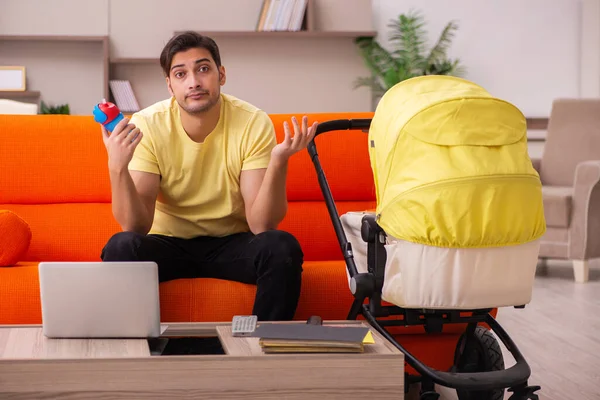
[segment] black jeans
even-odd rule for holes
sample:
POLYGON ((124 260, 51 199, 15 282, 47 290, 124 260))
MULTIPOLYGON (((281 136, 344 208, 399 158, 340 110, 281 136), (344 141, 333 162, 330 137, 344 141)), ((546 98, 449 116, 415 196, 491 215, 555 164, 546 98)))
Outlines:
POLYGON ((201 277, 222 279, 257 285, 253 314, 263 321, 290 320, 294 317, 300 294, 303 253, 299 244, 295 237, 285 231, 272 230, 255 235, 249 232, 236 234, 224 237, 200 237, 189 239, 184 239, 152 234, 144 235, 128 232, 121 232, 112 236, 102 251, 101 257, 103 261, 152 261, 157 262, 160 282, 183 278, 197 278, 201 277))

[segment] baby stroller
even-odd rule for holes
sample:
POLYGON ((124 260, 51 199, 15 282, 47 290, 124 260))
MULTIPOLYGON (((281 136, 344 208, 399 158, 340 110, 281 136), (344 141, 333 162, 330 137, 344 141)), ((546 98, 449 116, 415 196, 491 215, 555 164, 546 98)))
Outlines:
POLYGON ((404 353, 406 362, 417 374, 405 374, 406 392, 411 383, 421 382, 420 400, 439 399, 435 384, 455 389, 460 400, 503 400, 505 389, 512 393, 511 400, 537 400, 540 386, 528 386, 531 369, 515 344, 494 317, 497 307, 523 308, 530 302, 539 248, 539 239, 546 231, 540 179, 527 153, 526 121, 522 113, 512 104, 492 96, 481 87, 464 79, 446 76, 424 76, 403 81, 387 91, 380 101, 372 119, 338 120, 322 122, 308 148, 346 264, 350 290, 355 298, 347 319, 357 319, 360 315, 404 353), (344 213, 340 218, 318 156, 315 140, 320 133, 341 130, 368 130, 368 150, 375 186, 377 209, 344 213), (412 354, 389 332, 390 328, 422 326, 426 335, 440 333, 450 324, 462 324, 464 331, 454 349, 454 365, 446 371, 430 368, 412 354), (490 328, 514 356, 516 363, 505 370, 499 345, 490 328))

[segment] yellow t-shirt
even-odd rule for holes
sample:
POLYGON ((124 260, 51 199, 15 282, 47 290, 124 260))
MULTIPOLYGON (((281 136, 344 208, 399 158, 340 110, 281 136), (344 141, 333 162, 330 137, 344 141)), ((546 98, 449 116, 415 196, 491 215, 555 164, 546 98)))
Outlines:
POLYGON ((164 100, 134 114, 130 120, 145 134, 134 153, 128 169, 153 173, 161 175, 160 189, 156 204, 154 219, 150 233, 185 238, 201 236, 224 236, 249 230, 245 215, 244 203, 239 184, 242 170, 266 168, 269 162, 272 148, 276 145, 276 138, 272 121, 265 112, 230 95, 221 94, 222 105, 218 124, 202 143, 194 142, 186 133, 181 123, 179 106, 174 98, 164 100))

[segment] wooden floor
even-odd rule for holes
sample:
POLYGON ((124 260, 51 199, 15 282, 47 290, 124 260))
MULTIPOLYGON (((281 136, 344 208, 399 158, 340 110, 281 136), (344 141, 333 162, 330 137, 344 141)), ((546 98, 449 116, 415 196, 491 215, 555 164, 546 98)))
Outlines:
MULTIPOLYGON (((513 339, 527 360, 532 370, 531 384, 542 386, 542 390, 538 392, 540 400, 600 400, 600 262, 593 263, 589 282, 584 284, 573 283, 573 273, 569 264, 550 262, 546 272, 540 271, 536 278, 532 302, 524 309, 504 308, 500 310, 497 319, 513 339)), ((443 400, 453 400, 457 398, 454 391, 437 388, 443 400)), ((513 365, 515 359, 503 348, 506 367, 513 365)), ((418 399, 418 390, 412 390, 406 399, 418 399)), ((505 399, 511 397, 507 392, 505 399)))

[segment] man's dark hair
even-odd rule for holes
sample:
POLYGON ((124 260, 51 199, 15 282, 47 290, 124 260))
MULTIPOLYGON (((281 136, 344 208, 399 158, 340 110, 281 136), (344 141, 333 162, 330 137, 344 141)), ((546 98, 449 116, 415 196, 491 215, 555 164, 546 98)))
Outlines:
POLYGON ((186 31, 175 36, 170 39, 162 50, 160 57, 160 63, 165 76, 169 76, 169 72, 171 67, 171 63, 173 58, 176 53, 186 51, 192 48, 203 48, 209 51, 218 68, 221 66, 221 61, 219 49, 215 41, 211 38, 192 31, 186 31))

